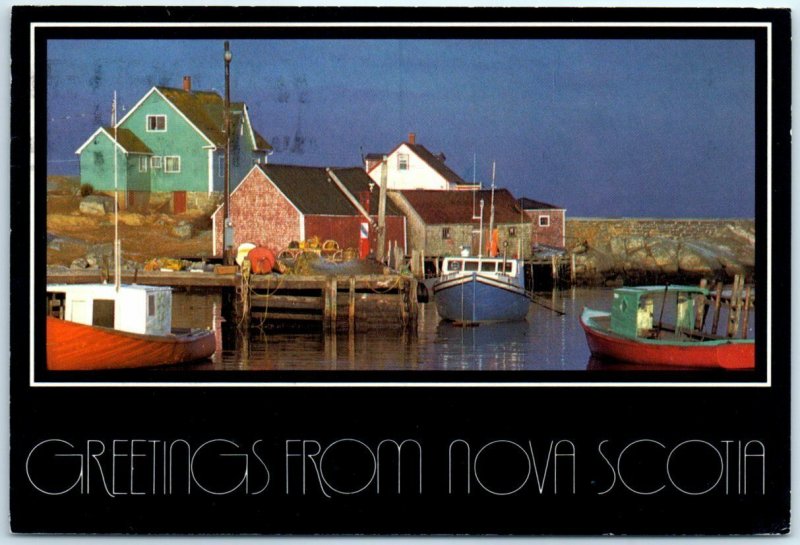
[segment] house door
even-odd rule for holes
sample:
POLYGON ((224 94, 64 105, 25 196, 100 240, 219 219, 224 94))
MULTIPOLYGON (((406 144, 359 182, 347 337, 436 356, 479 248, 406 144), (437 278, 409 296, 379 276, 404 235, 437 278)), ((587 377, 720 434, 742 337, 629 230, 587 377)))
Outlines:
POLYGON ((173 214, 181 214, 186 212, 186 191, 174 191, 173 194, 173 214))

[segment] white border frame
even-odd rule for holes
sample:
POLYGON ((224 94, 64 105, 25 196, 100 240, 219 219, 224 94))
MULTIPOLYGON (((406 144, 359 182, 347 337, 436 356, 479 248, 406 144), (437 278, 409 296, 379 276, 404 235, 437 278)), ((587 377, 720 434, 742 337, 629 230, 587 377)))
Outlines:
MULTIPOLYGON (((766 380, 762 382, 732 383, 724 382, 494 382, 302 382, 297 381, 287 382, 36 382, 34 374, 35 352, 34 320, 35 312, 35 282, 30 282, 29 386, 34 387, 166 387, 170 388, 185 387, 241 387, 245 388, 260 387, 409 387, 413 388, 448 387, 520 388, 525 387, 549 388, 616 387, 666 387, 670 388, 707 387, 740 388, 771 387, 772 383, 772 285, 772 165, 772 97, 773 93, 772 78, 772 22, 705 23, 695 22, 656 23, 610 22, 597 23, 551 22, 397 22, 261 23, 254 22, 240 23, 47 23, 37 22, 30 25, 30 66, 31 80, 30 97, 31 101, 30 122, 30 204, 32 213, 36 195, 34 179, 35 151, 35 58, 35 33, 38 28, 144 27, 153 28, 192 28, 214 26, 237 28, 325 28, 395 28, 399 27, 432 28, 620 28, 650 27, 657 28, 762 28, 766 30, 766 85, 767 116, 766 153, 766 225, 766 309, 766 333, 765 337, 767 366, 766 380)), ((35 214, 30 214, 30 270, 35 271, 35 214)))

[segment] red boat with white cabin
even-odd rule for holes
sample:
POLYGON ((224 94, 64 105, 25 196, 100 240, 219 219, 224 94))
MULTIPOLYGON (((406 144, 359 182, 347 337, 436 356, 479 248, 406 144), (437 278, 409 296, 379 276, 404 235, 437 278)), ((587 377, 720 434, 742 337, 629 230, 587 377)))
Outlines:
POLYGON ((182 363, 209 358, 216 350, 216 341, 213 331, 200 329, 172 330, 171 325, 172 294, 170 288, 154 286, 101 284, 77 284, 73 285, 47 285, 48 313, 46 324, 46 348, 47 370, 99 370, 150 367, 182 363))

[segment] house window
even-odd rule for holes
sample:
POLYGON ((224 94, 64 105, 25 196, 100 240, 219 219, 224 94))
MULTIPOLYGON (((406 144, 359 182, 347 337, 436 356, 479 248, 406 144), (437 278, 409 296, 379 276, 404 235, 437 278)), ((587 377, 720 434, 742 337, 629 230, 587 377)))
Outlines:
POLYGON ((450 238, 450 229, 449 227, 446 227, 442 228, 442 239, 445 240, 449 240, 450 238))
POLYGON ((98 151, 94 151, 93 153, 93 157, 94 163, 98 167, 103 165, 104 163, 104 158, 103 153, 98 151))
POLYGON ((218 176, 222 177, 225 173, 225 159, 224 155, 222 155, 218 157, 218 176))
POLYGON ((408 154, 398 154, 398 170, 408 170, 409 166, 409 158, 408 154))
POLYGON ((514 227, 509 227, 508 230, 508 234, 511 238, 512 237, 516 236, 516 228, 514 227))
POLYGON ((160 156, 152 156, 150 160, 150 164, 152 169, 158 169, 162 168, 162 157, 160 156))
POLYGON ((166 115, 147 115, 146 118, 146 128, 147 132, 166 132, 166 115))
POLYGON ((148 316, 151 317, 155 316, 155 294, 148 294, 148 316))
POLYGON ((180 156, 164 156, 164 171, 168 173, 179 173, 181 170, 181 163, 180 156))
POLYGON ((550 217, 547 215, 541 215, 543 216, 539 216, 539 220, 538 223, 540 227, 548 227, 550 224, 550 217))
POLYGON ((148 162, 148 157, 146 156, 140 156, 139 159, 138 164, 138 168, 139 172, 147 172, 148 162))

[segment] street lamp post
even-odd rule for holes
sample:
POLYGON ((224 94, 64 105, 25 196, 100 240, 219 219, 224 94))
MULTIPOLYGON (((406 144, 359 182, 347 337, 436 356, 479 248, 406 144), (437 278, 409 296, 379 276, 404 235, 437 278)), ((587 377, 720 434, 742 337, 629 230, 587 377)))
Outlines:
POLYGON ((224 208, 223 249, 223 264, 228 265, 233 265, 233 225, 230 215, 230 144, 231 137, 230 134, 231 130, 230 109, 230 64, 232 56, 229 46, 229 41, 224 41, 225 84, 224 111, 224 128, 225 138, 224 161, 224 208))

